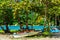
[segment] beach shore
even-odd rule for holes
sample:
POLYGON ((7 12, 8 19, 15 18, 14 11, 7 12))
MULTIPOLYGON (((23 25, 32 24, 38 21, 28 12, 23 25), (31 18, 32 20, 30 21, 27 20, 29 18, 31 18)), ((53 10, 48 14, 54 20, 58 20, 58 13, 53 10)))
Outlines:
POLYGON ((0 40, 60 40, 60 37, 53 37, 49 38, 49 37, 44 38, 40 38, 34 37, 36 38, 25 38, 27 37, 23 38, 10 38, 10 35, 6 35, 0 34, 0 40))

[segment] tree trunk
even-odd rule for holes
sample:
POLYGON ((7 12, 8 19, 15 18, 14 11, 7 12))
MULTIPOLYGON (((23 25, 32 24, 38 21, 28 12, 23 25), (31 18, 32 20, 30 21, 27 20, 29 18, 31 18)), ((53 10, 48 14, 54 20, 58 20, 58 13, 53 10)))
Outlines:
POLYGON ((28 12, 26 12, 26 31, 28 32, 29 31, 28 24, 28 12))
POLYGON ((57 18, 57 26, 59 26, 59 15, 57 18))
MULTIPOLYGON (((42 1, 45 5, 45 10, 44 8, 45 12, 45 16, 44 23, 44 27, 46 27, 47 18, 48 8, 49 3, 48 2, 50 1, 46 0, 42 0, 42 1)), ((46 31, 46 30, 47 29, 43 30, 46 31)), ((49 24, 48 23, 48 25, 49 25, 49 24)))
POLYGON ((9 19, 7 15, 5 15, 4 18, 4 25, 6 26, 6 30, 3 31, 6 33, 11 33, 8 27, 9 19))
POLYGON ((57 25, 57 18, 55 13, 55 28, 57 25))
POLYGON ((20 26, 20 30, 22 33, 23 29, 22 28, 23 24, 20 20, 20 18, 18 18, 18 21, 20 26))
POLYGON ((51 27, 50 20, 51 22, 50 18, 52 18, 48 15, 49 16, 48 19, 48 32, 50 32, 50 25, 51 27))
POLYGON ((60 14, 59 16, 59 28, 60 26, 60 14))
POLYGON ((3 31, 6 33, 11 33, 8 27, 8 23, 5 22, 6 28, 7 29, 3 31))
POLYGON ((47 0, 45 2, 46 7, 45 5, 45 17, 44 26, 46 26, 47 18, 47 7, 48 9, 47 4, 47 0))

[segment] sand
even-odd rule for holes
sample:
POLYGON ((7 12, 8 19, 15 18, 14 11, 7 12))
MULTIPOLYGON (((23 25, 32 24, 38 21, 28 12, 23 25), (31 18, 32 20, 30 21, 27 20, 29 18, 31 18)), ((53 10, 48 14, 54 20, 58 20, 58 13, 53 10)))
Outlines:
POLYGON ((42 38, 35 38, 37 37, 33 38, 11 38, 10 35, 6 35, 0 34, 0 40, 60 40, 60 37, 54 37, 48 38, 50 37, 42 38))

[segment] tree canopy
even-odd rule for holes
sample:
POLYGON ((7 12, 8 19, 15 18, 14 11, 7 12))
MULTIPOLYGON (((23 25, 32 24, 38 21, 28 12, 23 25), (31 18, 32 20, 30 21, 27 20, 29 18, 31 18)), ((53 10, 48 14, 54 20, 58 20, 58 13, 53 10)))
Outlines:
POLYGON ((59 20, 60 20, 60 6, 59 6, 60 5, 60 0, 6 0, 4 1, 4 0, 2 0, 0 1, 0 19, 1 21, 0 21, 3 24, 4 22, 8 22, 8 23, 13 25, 15 23, 15 24, 18 23, 18 17, 20 19, 20 21, 23 21, 24 24, 28 18, 28 24, 31 24, 32 23, 32 24, 40 24, 40 22, 41 20, 44 20, 45 16, 46 16, 46 20, 51 20, 52 21, 52 19, 54 20, 54 14, 55 16, 58 17, 59 20), (38 19, 40 17, 40 18, 42 17, 43 19, 38 19), (38 21, 38 22, 35 22, 38 21), (46 13, 46 15, 45 14, 46 13), (51 18, 53 18, 51 19, 51 18), (10 22, 10 23, 9 22, 10 22))

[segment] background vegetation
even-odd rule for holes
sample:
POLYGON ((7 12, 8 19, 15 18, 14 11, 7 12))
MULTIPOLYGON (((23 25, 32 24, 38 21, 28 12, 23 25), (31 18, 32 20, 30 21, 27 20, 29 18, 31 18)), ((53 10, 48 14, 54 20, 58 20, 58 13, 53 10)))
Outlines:
POLYGON ((5 25, 3 24, 13 25, 17 25, 21 24, 21 22, 25 25, 26 23, 26 27, 27 26, 32 24, 33 25, 42 25, 47 26, 45 25, 51 26, 49 25, 53 25, 57 26, 55 25, 59 26, 60 24, 60 0, 0 0, 0 24, 5 25))

